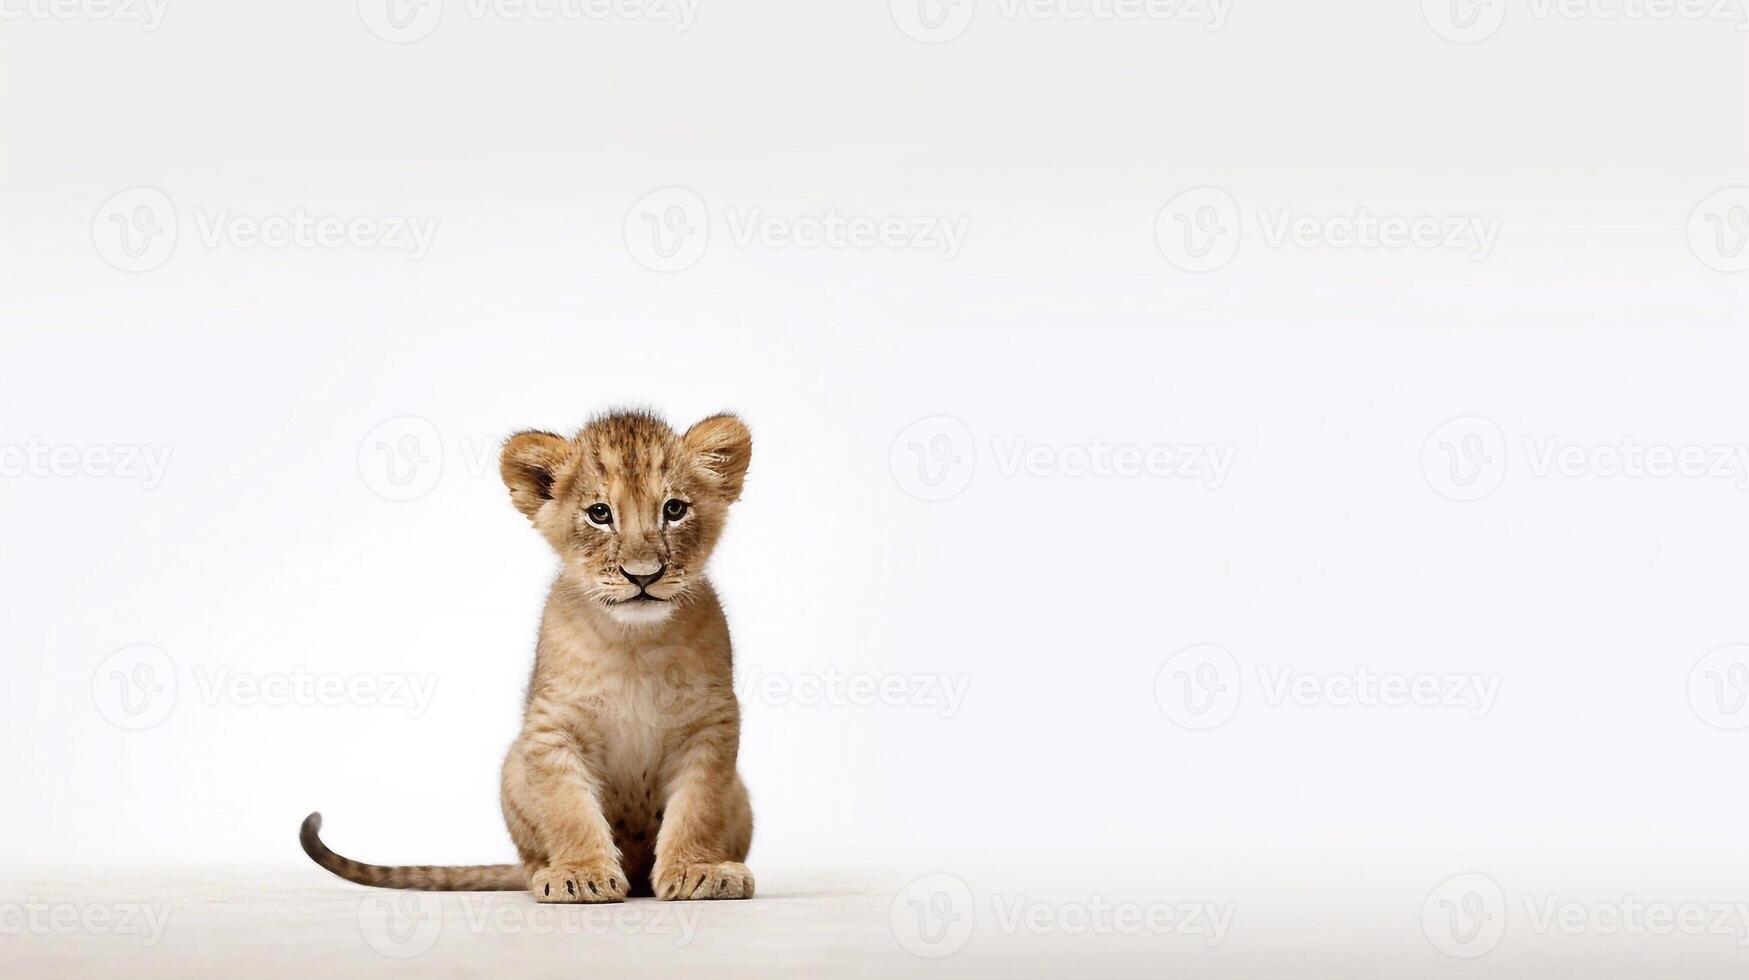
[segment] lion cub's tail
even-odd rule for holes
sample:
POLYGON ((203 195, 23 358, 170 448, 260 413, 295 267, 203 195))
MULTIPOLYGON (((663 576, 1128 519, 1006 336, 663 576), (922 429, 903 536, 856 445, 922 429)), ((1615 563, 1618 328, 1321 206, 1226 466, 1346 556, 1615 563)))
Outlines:
POLYGON ((305 851, 315 863, 344 879, 361 884, 380 887, 435 891, 498 891, 521 890, 528 887, 527 875, 521 865, 439 866, 382 866, 366 864, 338 855, 327 847, 318 836, 323 822, 320 813, 313 812, 302 822, 300 840, 305 851))

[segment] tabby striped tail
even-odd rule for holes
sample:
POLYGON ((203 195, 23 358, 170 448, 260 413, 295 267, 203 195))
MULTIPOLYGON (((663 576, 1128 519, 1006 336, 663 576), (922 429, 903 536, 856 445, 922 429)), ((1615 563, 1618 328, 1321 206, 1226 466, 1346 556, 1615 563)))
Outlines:
POLYGON ((313 812, 302 822, 300 840, 305 851, 315 863, 343 879, 368 886, 433 891, 500 891, 521 890, 528 887, 527 874, 521 865, 511 864, 467 866, 381 866, 362 863, 336 854, 319 839, 322 818, 319 812, 313 812))

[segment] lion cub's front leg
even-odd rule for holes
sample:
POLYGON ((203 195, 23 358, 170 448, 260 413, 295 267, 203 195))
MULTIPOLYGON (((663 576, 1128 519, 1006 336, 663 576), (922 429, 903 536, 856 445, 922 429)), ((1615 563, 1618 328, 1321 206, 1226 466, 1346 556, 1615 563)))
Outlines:
POLYGON ((696 733, 681 753, 673 775, 658 837, 651 885, 657 898, 668 900, 747 899, 754 894, 754 877, 743 862, 751 842, 752 820, 748 797, 733 765, 738 745, 738 727, 730 724, 696 733))
POLYGON ((624 901, 628 884, 600 802, 599 783, 572 737, 559 730, 527 730, 512 751, 506 770, 507 811, 514 810, 520 820, 512 819, 512 832, 530 867, 530 890, 538 903, 595 903, 624 901))

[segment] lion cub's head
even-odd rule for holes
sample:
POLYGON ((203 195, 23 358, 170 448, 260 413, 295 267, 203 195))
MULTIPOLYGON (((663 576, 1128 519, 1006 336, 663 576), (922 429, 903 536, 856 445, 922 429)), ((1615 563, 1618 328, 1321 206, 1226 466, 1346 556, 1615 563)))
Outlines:
POLYGON ((551 543, 563 562, 565 574, 590 598, 623 623, 654 623, 665 619, 695 588, 724 525, 729 505, 739 498, 751 455, 751 437, 745 425, 729 414, 703 419, 680 436, 655 415, 622 411, 593 420, 570 440, 541 430, 518 433, 507 442, 501 457, 501 473, 514 504, 551 543))

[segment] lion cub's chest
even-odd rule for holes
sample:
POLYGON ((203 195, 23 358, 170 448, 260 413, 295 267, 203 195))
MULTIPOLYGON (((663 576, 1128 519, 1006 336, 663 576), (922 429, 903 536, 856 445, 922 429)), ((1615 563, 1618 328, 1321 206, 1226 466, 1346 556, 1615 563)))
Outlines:
POLYGON ((658 702, 634 689, 604 696, 602 707, 594 719, 600 752, 601 778, 609 784, 652 786, 660 779, 663 764, 673 741, 673 729, 670 721, 658 708, 658 702))
POLYGON ((611 820, 632 825, 652 823, 662 808, 670 765, 681 746, 682 734, 700 713, 697 699, 684 683, 676 683, 648 673, 607 675, 598 679, 586 736, 602 787, 604 806, 611 820))

